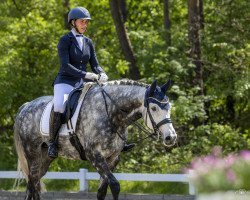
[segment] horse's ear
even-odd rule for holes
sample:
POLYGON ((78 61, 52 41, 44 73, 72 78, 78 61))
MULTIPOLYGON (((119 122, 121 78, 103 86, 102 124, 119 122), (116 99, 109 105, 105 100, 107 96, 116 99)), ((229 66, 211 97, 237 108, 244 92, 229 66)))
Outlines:
POLYGON ((169 88, 173 85, 173 81, 169 79, 165 84, 161 86, 161 91, 164 93, 166 93, 169 88))
POLYGON ((148 94, 149 97, 153 97, 154 93, 155 90, 157 85, 157 81, 155 80, 151 85, 149 89, 149 94, 148 92, 149 96, 148 94))

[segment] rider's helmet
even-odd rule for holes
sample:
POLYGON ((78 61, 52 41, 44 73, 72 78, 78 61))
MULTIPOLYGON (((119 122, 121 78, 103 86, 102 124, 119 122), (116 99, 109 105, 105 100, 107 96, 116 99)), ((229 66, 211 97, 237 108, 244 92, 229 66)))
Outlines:
POLYGON ((86 8, 82 7, 77 7, 73 8, 69 13, 68 16, 68 23, 71 23, 72 20, 81 19, 86 19, 90 20, 91 18, 89 11, 86 8))

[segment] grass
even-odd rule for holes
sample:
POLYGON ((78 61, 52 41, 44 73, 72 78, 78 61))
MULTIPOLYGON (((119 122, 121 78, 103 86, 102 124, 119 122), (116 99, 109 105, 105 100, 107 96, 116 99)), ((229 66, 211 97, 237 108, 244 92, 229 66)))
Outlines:
MULTIPOLYGON (((188 184, 184 183, 180 183, 158 182, 136 182, 120 181, 121 191, 121 193, 125 193, 156 194, 181 194, 183 195, 188 194, 188 184)), ((78 192, 79 190, 79 181, 77 180, 42 180, 45 185, 47 191, 53 191, 74 192, 78 192)), ((13 190, 14 180, 15 179, 2 179, 4 180, 0 180, 0 190, 13 190)), ((88 182, 89 186, 89 192, 97 192, 99 181, 90 181, 88 182)), ((18 188, 19 191, 25 191, 26 183, 23 179, 18 188)), ((110 189, 108 189, 109 194, 110 193, 110 189)))
MULTIPOLYGON (((188 194, 188 184, 184 183, 180 183, 158 182, 134 182, 120 181, 121 191, 121 193, 127 193, 160 194, 180 194, 184 195, 188 194)), ((79 181, 77 180, 42 180, 45 185, 47 191, 79 192, 79 181)), ((0 180, 0 190, 13 190, 14 180, 15 179, 4 179, 0 180)), ((97 192, 99 182, 97 181, 90 181, 88 182, 89 186, 89 192, 97 192)), ((19 191, 25 191, 26 184, 25 181, 22 181, 18 188, 19 191)), ((108 191, 110 194, 110 189, 108 191)))

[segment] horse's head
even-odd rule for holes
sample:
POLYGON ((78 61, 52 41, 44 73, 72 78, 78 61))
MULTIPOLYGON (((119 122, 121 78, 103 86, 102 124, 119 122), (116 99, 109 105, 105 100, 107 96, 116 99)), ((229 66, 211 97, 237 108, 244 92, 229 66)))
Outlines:
POLYGON ((154 132, 159 134, 162 137, 164 145, 169 146, 171 146, 175 144, 177 137, 177 135, 174 128, 173 127, 170 117, 170 111, 171 105, 168 98, 165 94, 170 87, 172 83, 171 79, 165 84, 161 86, 162 87, 157 86, 156 81, 153 82, 150 87, 148 87, 145 94, 144 105, 143 117, 146 124, 149 128, 154 130, 154 132))

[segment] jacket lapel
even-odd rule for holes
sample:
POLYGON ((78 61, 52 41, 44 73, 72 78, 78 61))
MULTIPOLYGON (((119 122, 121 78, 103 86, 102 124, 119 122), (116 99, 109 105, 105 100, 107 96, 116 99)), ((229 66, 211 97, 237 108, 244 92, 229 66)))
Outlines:
POLYGON ((81 48, 80 48, 78 43, 75 37, 72 32, 69 32, 68 36, 69 36, 71 40, 80 51, 82 52, 81 48))
POLYGON ((85 37, 84 35, 83 40, 82 52, 84 52, 85 48, 85 44, 86 42, 85 37))

